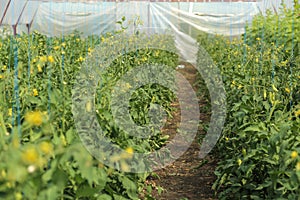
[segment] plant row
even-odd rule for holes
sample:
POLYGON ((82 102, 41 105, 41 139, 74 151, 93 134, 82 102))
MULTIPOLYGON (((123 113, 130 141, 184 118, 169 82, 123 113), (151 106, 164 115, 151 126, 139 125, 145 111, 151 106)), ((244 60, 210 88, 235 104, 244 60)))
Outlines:
POLYGON ((213 187, 216 191, 220 199, 298 199, 300 195, 300 114, 300 54, 300 5, 296 2, 293 9, 288 9, 283 5, 280 13, 267 12, 266 16, 260 15, 255 17, 251 25, 247 26, 245 34, 240 38, 231 40, 221 36, 199 35, 199 44, 205 48, 221 71, 227 95, 227 117, 222 136, 216 148, 220 161, 215 172, 217 179, 213 187))
MULTIPOLYGON (((1 38, 0 43, 0 166, 0 199, 105 199, 109 200, 134 199, 140 198, 139 193, 150 197, 152 186, 148 187, 149 195, 144 189, 144 182, 150 173, 126 173, 130 168, 134 153, 150 153, 165 143, 166 139, 158 130, 147 138, 136 138, 130 133, 119 128, 113 118, 110 101, 114 86, 121 77, 129 71, 139 65, 156 63, 176 67, 178 58, 175 54, 161 50, 146 48, 124 53, 115 59, 101 74, 95 72, 94 75, 102 78, 95 90, 93 113, 95 113, 104 135, 110 139, 114 145, 117 145, 124 150, 122 154, 115 154, 108 157, 117 165, 109 167, 93 157, 84 147, 76 129, 72 111, 72 89, 76 83, 78 74, 86 65, 86 61, 102 49, 100 45, 113 43, 118 33, 83 38, 77 33, 61 37, 49 37, 36 32, 29 35, 25 34, 14 37, 1 38)), ((133 93, 129 103, 130 116, 135 123, 141 126, 149 124, 148 112, 151 103, 163 106, 167 112, 171 112, 170 104, 174 97, 173 93, 166 88, 153 84, 147 84, 137 89, 133 93)), ((155 35, 151 37, 141 35, 142 40, 150 42, 155 41, 164 46, 172 37, 165 35, 155 35)), ((134 42, 134 36, 127 41, 134 42)), ((90 106, 86 104, 85 109, 90 110, 90 106)), ((129 83, 125 86, 131 88, 129 83)))

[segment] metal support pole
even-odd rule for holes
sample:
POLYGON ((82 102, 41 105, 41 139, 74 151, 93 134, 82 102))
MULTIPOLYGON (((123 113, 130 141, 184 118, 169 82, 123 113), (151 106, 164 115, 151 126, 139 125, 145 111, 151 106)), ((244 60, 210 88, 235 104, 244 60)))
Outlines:
POLYGON ((12 25, 13 31, 13 35, 16 36, 17 34, 17 23, 16 25, 12 25))
POLYGON ((4 18, 5 17, 9 6, 11 2, 11 0, 7 3, 7 4, 4 12, 2 17, 0 21, 0 25, 2 25, 4 18))

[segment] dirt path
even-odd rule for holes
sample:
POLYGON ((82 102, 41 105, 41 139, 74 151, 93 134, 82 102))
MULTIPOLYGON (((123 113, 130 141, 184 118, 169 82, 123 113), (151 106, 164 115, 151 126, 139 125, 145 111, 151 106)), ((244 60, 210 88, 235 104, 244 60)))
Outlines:
MULTIPOLYGON (((198 158, 199 149, 200 149, 199 141, 205 134, 203 126, 199 126, 199 129, 197 135, 189 149, 176 161, 167 167, 156 172, 159 178, 151 178, 148 180, 153 185, 158 185, 164 188, 164 192, 160 195, 156 193, 153 195, 155 199, 166 200, 202 200, 216 199, 214 196, 214 192, 211 187, 215 179, 214 172, 217 161, 210 155, 203 160, 198 158)), ((180 120, 180 113, 175 111, 173 119, 167 122, 163 132, 171 136, 176 134, 177 125, 180 120)), ((185 68, 177 70, 189 81, 196 91, 195 85, 196 79, 196 70, 190 65, 185 65, 185 68)), ((207 104, 203 96, 198 95, 200 112, 201 112, 200 119, 204 125, 209 123, 209 115, 202 112, 203 109, 207 104)), ((178 102, 173 104, 177 108, 179 108, 178 102)))

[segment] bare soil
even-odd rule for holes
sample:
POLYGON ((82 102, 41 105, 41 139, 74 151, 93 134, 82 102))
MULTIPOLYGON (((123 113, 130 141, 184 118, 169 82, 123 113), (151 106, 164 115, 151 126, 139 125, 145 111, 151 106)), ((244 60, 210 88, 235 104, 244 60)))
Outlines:
MULTIPOLYGON (((157 190, 154 190, 152 195, 155 199, 164 200, 207 200, 216 199, 214 192, 211 188, 215 178, 214 172, 217 162, 213 155, 207 155, 204 159, 200 159, 198 156, 201 144, 199 142, 206 134, 203 124, 208 124, 210 118, 209 113, 201 113, 200 116, 201 123, 199 127, 197 135, 188 150, 178 159, 170 165, 160 170, 155 172, 159 177, 150 177, 146 182, 154 187, 160 186, 164 189, 161 195, 158 194, 157 190)), ((170 139, 176 135, 177 125, 180 120, 179 102, 173 102, 173 106, 177 108, 173 115, 172 119, 167 121, 165 126, 162 133, 170 135, 170 139)), ((197 72, 195 68, 189 64, 185 64, 185 68, 177 70, 190 82, 193 87, 194 91, 200 91, 195 84, 197 80, 197 72)), ((207 104, 207 100, 204 96, 198 95, 200 112, 207 104)))

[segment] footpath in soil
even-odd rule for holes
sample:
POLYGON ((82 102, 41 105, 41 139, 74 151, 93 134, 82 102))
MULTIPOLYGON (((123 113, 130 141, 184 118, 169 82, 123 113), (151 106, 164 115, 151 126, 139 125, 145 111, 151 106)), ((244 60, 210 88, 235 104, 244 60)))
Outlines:
MULTIPOLYGON (((205 136, 205 132, 201 124, 209 124, 210 115, 201 112, 206 105, 207 107, 207 99, 204 99, 200 92, 198 96, 200 113, 200 124, 197 135, 188 150, 178 159, 170 165, 160 170, 155 172, 160 178, 155 178, 151 177, 146 181, 150 184, 156 186, 161 186, 164 190, 160 196, 155 191, 153 195, 155 199, 164 200, 207 200, 216 199, 214 192, 211 188, 215 179, 214 172, 217 162, 215 158, 211 155, 206 156, 204 159, 200 159, 198 155, 200 148, 199 140, 205 136)), ((170 135, 170 139, 176 135, 177 125, 180 121, 180 114, 178 102, 174 102, 173 105, 177 111, 173 114, 173 118, 167 121, 165 126, 162 133, 170 135)), ((190 83, 193 87, 194 91, 198 91, 195 83, 197 80, 197 72, 195 68, 189 64, 185 64, 185 68, 178 70, 190 83)), ((184 89, 185 85, 179 85, 184 89)))

